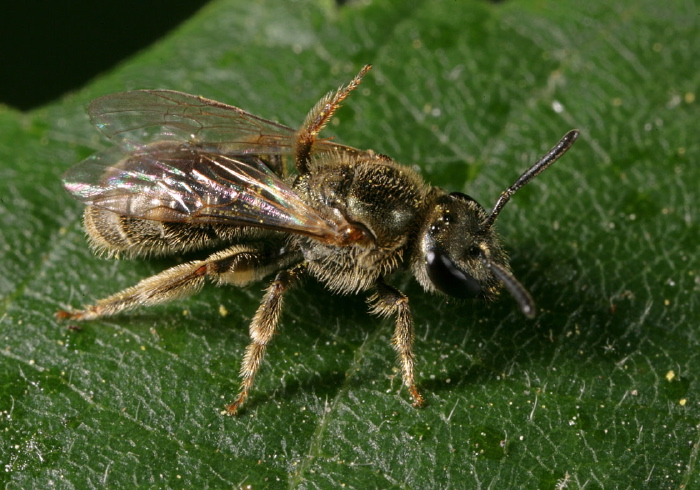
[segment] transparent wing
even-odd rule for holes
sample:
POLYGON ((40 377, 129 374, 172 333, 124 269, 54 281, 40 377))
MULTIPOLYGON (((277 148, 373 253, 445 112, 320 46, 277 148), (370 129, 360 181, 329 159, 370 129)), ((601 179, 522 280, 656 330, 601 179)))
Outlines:
POLYGON ((115 148, 95 154, 69 170, 64 177, 64 185, 72 195, 86 204, 106 209, 125 216, 160 221, 199 224, 214 223, 260 227, 306 235, 327 241, 340 243, 349 225, 341 218, 330 220, 323 217, 306 203, 256 155, 242 156, 238 158, 188 147, 176 142, 161 142, 150 145, 146 150, 125 154, 121 148, 115 148))
MULTIPOLYGON (((197 146, 203 150, 228 155, 285 155, 292 154, 296 131, 284 125, 258 117, 239 108, 201 97, 170 90, 138 90, 107 95, 94 100, 87 108, 92 121, 98 129, 128 152, 146 149, 148 145, 163 141, 176 141, 197 146)), ((337 150, 356 153, 364 152, 346 146, 334 144, 327 140, 319 140, 313 151, 326 151, 337 150)))

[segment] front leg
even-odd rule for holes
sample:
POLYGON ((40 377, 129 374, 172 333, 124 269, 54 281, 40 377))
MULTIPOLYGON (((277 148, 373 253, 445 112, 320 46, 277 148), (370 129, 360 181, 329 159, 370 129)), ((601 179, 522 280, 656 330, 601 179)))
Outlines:
POLYGON ((408 297, 393 287, 388 285, 381 279, 376 284, 377 292, 368 299, 372 303, 370 313, 382 316, 396 315, 396 322, 392 345, 397 352, 402 371, 403 383, 408 389, 413 399, 413 407, 421 407, 426 402, 416 387, 414 373, 415 357, 413 351, 413 343, 414 337, 412 316, 408 302, 408 297))
POLYGON ((247 398, 254 381, 255 376, 262 362, 267 345, 272 339, 276 332, 283 304, 283 295, 303 273, 306 267, 304 262, 290 269, 279 272, 268 288, 260 305, 249 327, 251 342, 247 347, 240 371, 241 381, 240 391, 235 401, 226 407, 227 413, 234 415, 247 398))

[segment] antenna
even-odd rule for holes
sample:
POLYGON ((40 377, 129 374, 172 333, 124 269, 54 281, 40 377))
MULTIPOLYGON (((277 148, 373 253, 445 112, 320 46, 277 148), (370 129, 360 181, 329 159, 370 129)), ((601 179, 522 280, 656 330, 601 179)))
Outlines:
POLYGON ((517 302, 522 312, 526 317, 531 319, 536 316, 536 307, 533 298, 524 286, 504 267, 494 262, 490 261, 487 257, 482 254, 481 260, 486 267, 501 281, 517 302))
POLYGON ((569 150, 579 135, 579 131, 574 129, 566 133, 558 143, 545 155, 525 172, 506 190, 501 194, 489 216, 485 219, 481 226, 482 230, 490 228, 493 224, 504 206, 517 191, 545 170, 560 158, 565 153, 569 150))

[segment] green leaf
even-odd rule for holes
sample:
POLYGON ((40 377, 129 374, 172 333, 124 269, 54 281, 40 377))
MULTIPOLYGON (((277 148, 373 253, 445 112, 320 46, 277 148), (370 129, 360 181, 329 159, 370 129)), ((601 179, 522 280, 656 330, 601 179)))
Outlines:
POLYGON ((700 181, 697 89, 700 85, 697 2, 585 2, 526 0, 501 3, 381 0, 336 6, 320 1, 277 2, 215 1, 170 36, 73 95, 27 115, 0 108, 0 412, 0 459, 7 488, 165 487, 434 488, 462 487, 597 488, 692 488, 700 484, 697 466, 700 414, 700 329, 697 189, 700 181), (187 300, 81 325, 78 332, 53 318, 55 310, 95 301, 175 263, 169 260, 109 262, 90 255, 79 223, 82 208, 61 189, 61 173, 106 144, 85 117, 84 106, 98 95, 134 88, 167 88, 205 95, 296 127, 321 95, 350 79, 365 62, 375 66, 327 130, 345 144, 375 150, 418 168, 430 183, 468 193, 488 207, 514 179, 571 127, 583 131, 571 152, 514 198, 498 219, 515 273, 536 299, 541 313, 534 322, 524 319, 507 293, 495 304, 454 304, 426 294, 407 275, 391 278, 410 298, 415 318, 419 384, 429 403, 424 410, 413 409, 401 383, 391 345, 392 324, 369 316, 363 297, 337 297, 312 282, 288 295, 280 333, 271 346, 246 410, 234 419, 220 413, 236 392, 238 368, 264 284, 246 289, 212 287, 187 300))

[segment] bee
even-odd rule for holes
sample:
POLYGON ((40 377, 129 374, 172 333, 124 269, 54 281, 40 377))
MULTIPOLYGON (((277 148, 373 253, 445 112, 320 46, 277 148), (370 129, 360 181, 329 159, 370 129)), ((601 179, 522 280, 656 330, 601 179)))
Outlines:
POLYGON ((468 195, 427 185, 418 173, 382 154, 352 148, 318 137, 322 129, 371 67, 367 65, 348 84, 326 95, 310 111, 298 131, 219 102, 171 90, 138 90, 104 96, 93 101, 87 109, 93 124, 116 145, 85 159, 67 172, 63 182, 69 193, 87 205, 83 217, 88 239, 94 251, 113 257, 175 256, 196 251, 210 251, 208 257, 178 265, 79 310, 58 311, 57 318, 77 321, 97 319, 142 306, 151 306, 196 293, 208 282, 245 286, 273 275, 249 327, 250 340, 241 363, 239 394, 225 409, 234 415, 247 399, 269 343, 277 332, 285 294, 305 277, 317 280, 332 292, 343 294, 367 293, 370 313, 395 319, 392 344, 397 353, 404 384, 415 406, 423 406, 424 399, 416 385, 413 320, 407 296, 387 281, 394 272, 409 271, 426 291, 449 297, 493 300, 504 286, 526 317, 535 317, 535 304, 530 294, 513 275, 493 223, 513 194, 560 158, 575 142, 579 131, 572 130, 500 195, 490 213, 468 195), (287 160, 292 160, 296 171, 287 168, 287 160))

